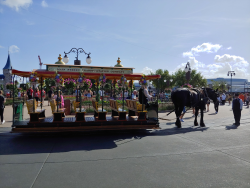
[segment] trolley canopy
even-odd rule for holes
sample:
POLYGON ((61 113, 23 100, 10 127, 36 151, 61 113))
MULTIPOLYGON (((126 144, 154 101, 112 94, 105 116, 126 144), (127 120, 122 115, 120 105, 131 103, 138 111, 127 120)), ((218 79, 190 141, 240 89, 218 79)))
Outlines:
MULTIPOLYGON (((92 66, 70 65, 64 65, 46 64, 46 69, 34 69, 33 71, 37 73, 37 77, 41 78, 54 78, 56 72, 62 76, 64 78, 72 78, 74 79, 79 77, 80 73, 83 73, 87 78, 92 79, 97 79, 99 78, 101 74, 105 74, 106 78, 111 80, 114 79, 120 79, 121 75, 125 76, 127 80, 140 80, 142 75, 144 74, 140 73, 133 73, 134 68, 120 67, 102 67, 92 66)), ((24 77, 29 77, 31 73, 32 72, 25 71, 21 71, 13 69, 12 74, 24 77)), ((145 75, 145 79, 148 80, 156 79, 162 77, 159 75, 145 75)))

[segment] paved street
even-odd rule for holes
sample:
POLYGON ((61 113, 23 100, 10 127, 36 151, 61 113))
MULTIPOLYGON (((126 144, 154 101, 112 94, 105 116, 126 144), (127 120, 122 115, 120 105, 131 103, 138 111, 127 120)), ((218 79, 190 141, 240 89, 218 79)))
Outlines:
MULTIPOLYGON (((206 128, 194 127, 191 111, 189 110, 185 115, 181 130, 175 127, 175 117, 174 113, 168 116, 164 113, 159 113, 161 130, 124 132, 120 131, 92 133, 28 134, 10 133, 12 110, 8 105, 5 110, 6 124, 0 126, 0 187, 28 188, 51 187, 55 188, 82 187, 150 187, 246 187, 250 187, 250 110, 245 107, 242 112, 241 125, 237 128, 232 125, 234 121, 231 107, 227 105, 219 107, 219 113, 215 115, 212 103, 209 112, 205 113, 204 121, 206 128)), ((50 110, 47 106, 46 114, 49 115, 50 110)), ((28 118, 26 108, 24 118, 28 118)))

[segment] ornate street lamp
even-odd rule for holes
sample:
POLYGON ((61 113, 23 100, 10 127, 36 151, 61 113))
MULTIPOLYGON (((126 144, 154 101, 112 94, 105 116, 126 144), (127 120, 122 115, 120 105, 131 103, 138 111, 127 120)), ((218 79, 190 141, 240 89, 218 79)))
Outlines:
POLYGON ((231 76, 231 94, 232 92, 232 76, 235 76, 235 72, 233 71, 228 71, 227 77, 228 76, 232 75, 231 76))
POLYGON ((65 54, 64 59, 63 57, 63 61, 66 65, 69 61, 69 57, 68 59, 67 54, 71 53, 72 52, 76 53, 77 55, 75 58, 77 59, 75 60, 74 61, 74 65, 81 65, 81 60, 78 60, 78 55, 80 53, 85 53, 85 55, 88 55, 86 59, 87 64, 90 64, 92 61, 90 56, 88 56, 92 53, 87 53, 81 48, 72 48, 68 53, 64 52, 65 54))
POLYGON ((188 61, 184 70, 186 73, 186 77, 188 83, 191 77, 191 68, 189 63, 188 61))
POLYGON ((244 94, 245 92, 245 88, 247 88, 248 84, 246 81, 244 84, 244 94))

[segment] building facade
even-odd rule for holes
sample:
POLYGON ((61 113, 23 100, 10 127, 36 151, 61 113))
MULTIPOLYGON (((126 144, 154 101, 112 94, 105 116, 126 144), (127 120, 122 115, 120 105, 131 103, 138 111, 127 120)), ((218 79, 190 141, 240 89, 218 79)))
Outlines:
POLYGON ((232 81, 231 78, 213 78, 211 79, 207 79, 207 83, 209 87, 212 87, 213 81, 222 83, 222 82, 226 84, 226 86, 225 90, 231 92, 231 91, 234 92, 250 92, 250 82, 246 79, 232 78, 232 81))
POLYGON ((6 86, 7 83, 11 83, 12 82, 11 78, 12 79, 11 71, 10 71, 12 68, 10 57, 10 55, 8 52, 8 56, 7 61, 4 67, 3 68, 3 74, 0 74, 0 84, 3 85, 3 90, 5 94, 8 92, 10 91, 6 88, 6 86))

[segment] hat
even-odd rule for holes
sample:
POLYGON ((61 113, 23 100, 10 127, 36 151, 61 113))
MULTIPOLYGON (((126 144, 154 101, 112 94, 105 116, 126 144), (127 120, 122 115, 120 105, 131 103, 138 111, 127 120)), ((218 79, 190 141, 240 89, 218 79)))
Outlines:
POLYGON ((237 94, 236 92, 235 96, 239 96, 238 92, 237 94))

